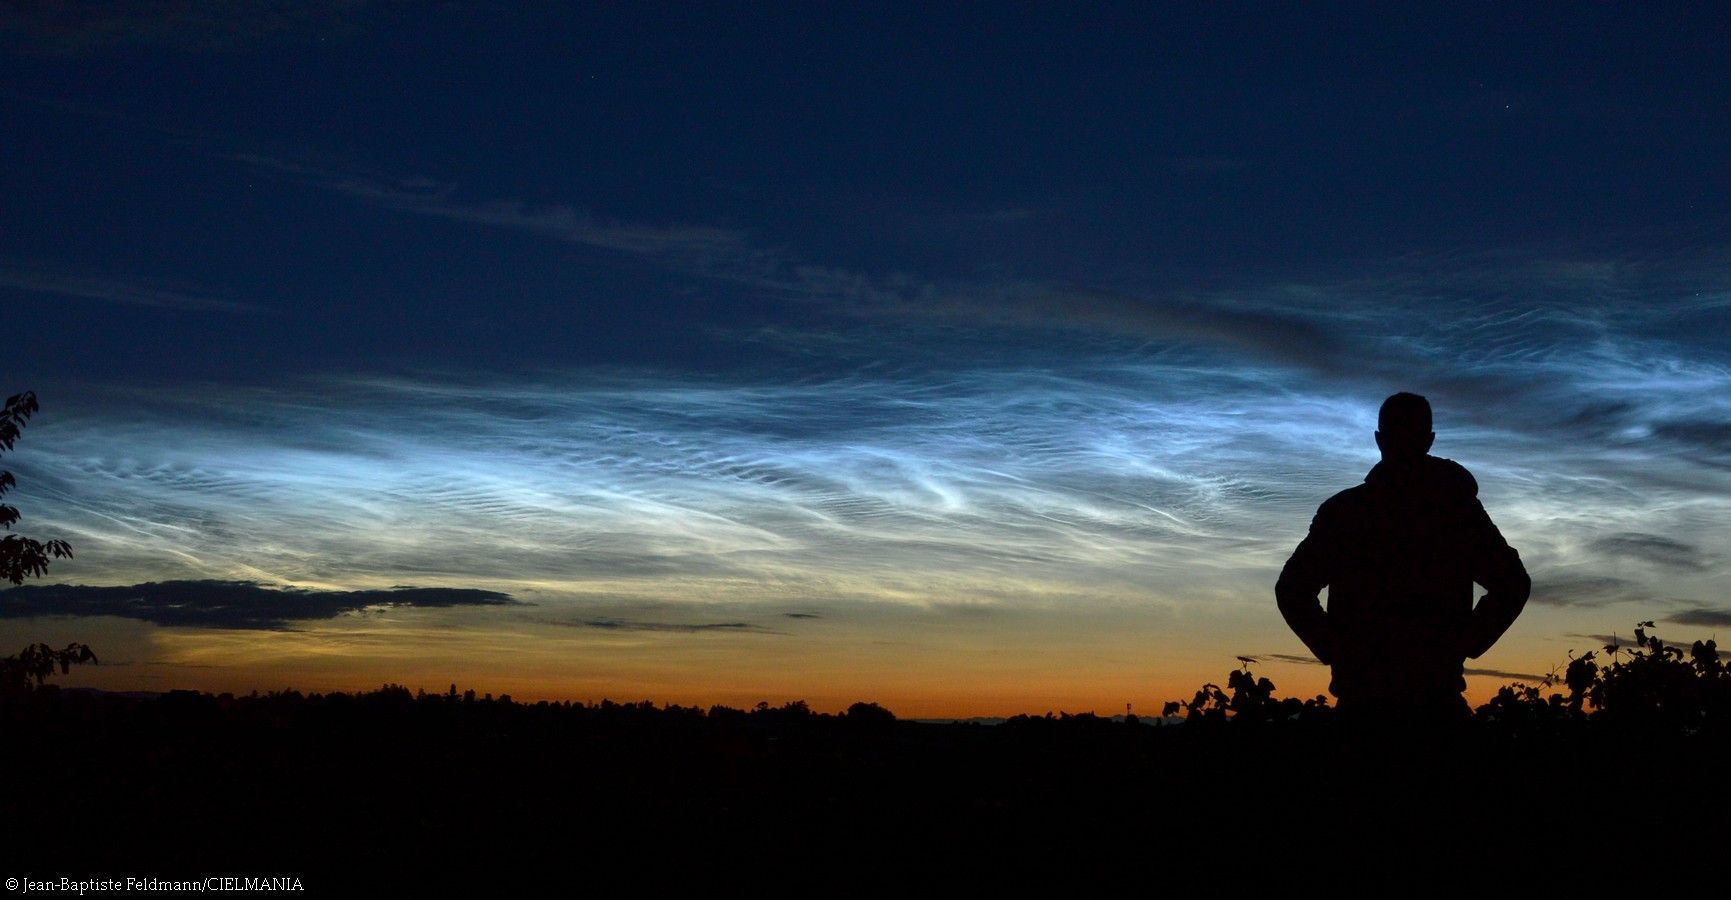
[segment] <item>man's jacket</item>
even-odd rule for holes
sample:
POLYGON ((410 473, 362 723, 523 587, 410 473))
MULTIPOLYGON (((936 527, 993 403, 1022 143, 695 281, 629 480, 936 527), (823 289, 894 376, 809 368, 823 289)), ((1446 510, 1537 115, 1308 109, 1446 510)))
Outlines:
POLYGON ((1517 552, 1507 544, 1479 502, 1475 478, 1455 461, 1426 455, 1401 464, 1379 463, 1360 485, 1336 494, 1320 507, 1306 536, 1288 561, 1276 585, 1277 603, 1288 624, 1318 659, 1334 668, 1330 690, 1346 705, 1420 705, 1458 697, 1464 689, 1463 659, 1481 655, 1501 636, 1523 609, 1531 584, 1517 552), (1474 608, 1474 582, 1488 589, 1474 608), (1325 585, 1329 591, 1326 611, 1317 596, 1325 585))

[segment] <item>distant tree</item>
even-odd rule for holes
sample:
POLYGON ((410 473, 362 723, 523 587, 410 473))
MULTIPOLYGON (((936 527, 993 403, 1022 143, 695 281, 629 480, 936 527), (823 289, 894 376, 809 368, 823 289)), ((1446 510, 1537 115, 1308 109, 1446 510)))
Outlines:
MULTIPOLYGON (((97 658, 88 646, 74 642, 61 651, 44 644, 30 645, 17 655, 0 658, 0 693, 14 693, 40 686, 57 667, 65 675, 73 664, 94 663, 97 658)), ((18 586, 28 577, 39 577, 45 574, 51 559, 72 557, 71 547, 63 540, 39 541, 9 532, 0 538, 0 577, 18 586)), ((34 392, 26 391, 7 398, 0 408, 0 453, 11 451, 30 417, 39 410, 34 392)), ((13 506, 0 504, 0 526, 10 532, 19 519, 19 511, 13 506)), ((16 487, 15 477, 8 471, 0 471, 0 498, 16 487)))
POLYGON ((848 707, 845 714, 847 721, 862 725, 879 727, 886 726, 895 722, 896 718, 893 712, 874 702, 862 702, 854 703, 848 707))

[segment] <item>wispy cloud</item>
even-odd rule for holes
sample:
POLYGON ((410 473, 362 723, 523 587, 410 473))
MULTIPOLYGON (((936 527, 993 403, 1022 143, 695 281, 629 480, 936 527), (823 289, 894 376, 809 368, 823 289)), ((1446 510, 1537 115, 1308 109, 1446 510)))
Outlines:
POLYGON ((0 268, 0 288, 161 309, 201 312, 244 313, 256 311, 254 304, 203 294, 105 278, 6 268, 0 268))
POLYGON ((1470 676, 1480 676, 1536 684, 1545 681, 1548 676, 1541 674, 1490 668, 1466 667, 1463 673, 1470 676))
POLYGON ((373 4, 365 0, 299 0, 290 4, 267 0, 142 0, 121 4, 67 0, 46 0, 8 6, 0 15, 0 35, 5 44, 39 55, 81 55, 119 47, 145 45, 195 51, 235 51, 271 38, 289 36, 350 36, 360 31, 360 14, 373 4))
MULTIPOLYGON (((625 254, 802 307, 839 327, 820 333, 779 329, 765 338, 783 344, 821 338, 824 354, 841 348, 862 322, 872 326, 857 349, 875 363, 932 358, 933 349, 965 341, 974 361, 1027 357, 1030 340, 1088 358, 1155 358, 1168 367, 1207 367, 1233 378, 1273 373, 1287 392, 1376 395, 1401 388, 1427 393, 1448 417, 1486 432, 1504 431, 1559 441, 1558 452, 1599 455, 1606 446, 1646 448, 1655 442, 1731 479, 1731 443, 1722 424, 1731 413, 1731 360, 1691 345, 1692 335, 1731 326, 1731 269, 1705 250, 1690 259, 1589 259, 1543 252, 1439 253, 1395 259, 1338 276, 1204 291, 1027 279, 936 280, 911 272, 845 270, 802 258, 794 247, 762 245, 744 230, 695 222, 663 224, 610 220, 571 204, 530 205, 517 200, 468 196, 454 184, 347 171, 264 154, 230 153, 227 158, 388 208, 625 254)), ((1668 478, 1674 467, 1661 467, 1653 477, 1668 478)))
POLYGON ((658 225, 604 220, 577 206, 561 204, 535 205, 508 199, 463 197, 457 186, 421 178, 395 178, 340 171, 285 158, 249 153, 233 153, 226 157, 249 166, 301 179, 326 189, 386 208, 456 222, 505 229, 552 240, 631 255, 652 258, 706 276, 771 281, 777 255, 753 247, 744 231, 701 224, 658 225))
POLYGON ((1283 653, 1259 653, 1245 656, 1244 658, 1257 662, 1266 661, 1273 661, 1304 665, 1311 665, 1320 666, 1324 664, 1313 656, 1283 653))
POLYGON ((511 199, 467 197, 452 183, 339 170, 284 157, 242 152, 224 155, 240 164, 288 176, 382 207, 455 222, 491 227, 648 259, 692 275, 734 283, 761 295, 813 306, 833 316, 967 328, 1080 332, 1202 346, 1253 359, 1337 374, 1398 367, 1398 361, 1372 343, 1354 340, 1353 313, 1332 302, 1295 303, 1292 297, 1138 295, 1125 292, 1031 281, 941 282, 905 273, 871 273, 831 267, 801 259, 789 249, 761 247, 745 231, 696 223, 661 225, 605 220, 576 205, 533 205, 511 199))

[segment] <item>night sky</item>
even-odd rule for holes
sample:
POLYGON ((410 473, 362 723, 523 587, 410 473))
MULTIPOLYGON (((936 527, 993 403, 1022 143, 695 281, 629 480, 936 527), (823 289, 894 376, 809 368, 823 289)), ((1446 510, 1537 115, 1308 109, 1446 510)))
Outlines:
POLYGON ((77 553, 31 587, 0 591, 0 649, 79 639, 111 663, 62 680, 116 689, 469 688, 533 697, 728 704, 878 701, 905 716, 1154 708, 1251 657, 1286 693, 1315 694, 1327 681, 1274 609, 1273 581, 1320 503, 1374 465, 1376 406, 1397 389, 1425 393, 1436 407, 1437 454, 1463 463, 1536 584, 1528 610, 1469 680, 1475 700, 1511 678, 1537 676, 1644 618, 1678 641, 1730 627, 1731 465, 1731 14, 1719 6, 1451 4, 1430 13, 1370 5, 669 4, 398 4, 194 2, 45 3, 0 10, 0 305, 7 326, 0 394, 34 388, 43 407, 3 466, 17 474, 22 534, 68 539, 77 553))

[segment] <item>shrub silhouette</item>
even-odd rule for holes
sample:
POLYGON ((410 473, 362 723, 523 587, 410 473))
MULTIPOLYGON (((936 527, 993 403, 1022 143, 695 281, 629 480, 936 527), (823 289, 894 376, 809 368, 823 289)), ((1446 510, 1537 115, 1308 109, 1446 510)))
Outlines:
POLYGON ((1635 627, 1636 645, 1628 648, 1615 639, 1598 651, 1589 651, 1570 661, 1564 680, 1570 692, 1565 707, 1575 714, 1590 706, 1595 718, 1643 729, 1689 734, 1708 729, 1724 729, 1731 710, 1731 673, 1720 659, 1715 640, 1695 641, 1687 652, 1648 633, 1655 623, 1646 620, 1635 627), (1610 659, 1607 666, 1596 662, 1600 651, 1610 659))
MULTIPOLYGON (((1572 656, 1559 677, 1554 673, 1535 684, 1516 682, 1502 686, 1490 700, 1475 710, 1476 721, 1517 728, 1569 722, 1592 723, 1595 727, 1627 729, 1657 735, 1683 736, 1731 732, 1731 668, 1722 660, 1715 640, 1693 641, 1688 650, 1668 644, 1649 632, 1655 622, 1647 620, 1636 625, 1632 647, 1614 639, 1599 650, 1572 656)), ((1166 716, 1184 715, 1186 723, 1263 722, 1322 718, 1332 712, 1325 697, 1303 700, 1274 697, 1275 685, 1266 677, 1258 678, 1250 671, 1251 659, 1240 656, 1241 666, 1228 675, 1226 690, 1213 683, 1203 685, 1190 701, 1168 701, 1163 709, 1166 716)))
POLYGON ((1227 678, 1227 693, 1214 683, 1205 684, 1189 702, 1169 701, 1163 706, 1163 716, 1172 717, 1184 712, 1187 723, 1223 722, 1229 719, 1241 722, 1264 722, 1305 718, 1318 718, 1328 715, 1331 710, 1326 697, 1320 696, 1307 700, 1274 697, 1275 685, 1266 677, 1257 678, 1250 670, 1253 660, 1247 657, 1239 657, 1241 667, 1232 671, 1227 678))

